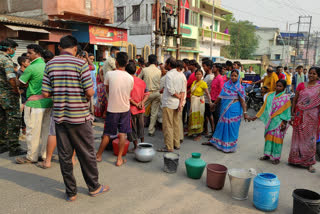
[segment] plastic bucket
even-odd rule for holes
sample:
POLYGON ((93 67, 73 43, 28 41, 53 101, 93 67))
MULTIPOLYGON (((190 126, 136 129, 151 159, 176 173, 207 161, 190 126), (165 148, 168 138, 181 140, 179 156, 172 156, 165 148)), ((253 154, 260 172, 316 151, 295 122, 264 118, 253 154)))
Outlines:
POLYGON ((179 155, 175 153, 166 153, 163 155, 164 159, 164 166, 163 170, 168 173, 175 173, 177 170, 179 162, 179 155))
POLYGON ((246 200, 248 197, 248 193, 253 175, 250 171, 251 170, 243 169, 230 169, 228 172, 230 182, 231 186, 231 190, 232 198, 238 200, 246 200))
POLYGON ((297 189, 295 190, 294 190, 292 195, 294 199, 293 204, 293 214, 302 214, 300 213, 307 214, 319 214, 320 212, 320 195, 317 193, 309 190, 303 189, 297 189))
POLYGON ((223 188, 224 187, 226 174, 228 169, 224 165, 216 164, 208 164, 207 167, 207 186, 213 189, 219 190, 223 188))
MULTIPOLYGON (((119 150, 119 138, 116 138, 116 139, 112 141, 113 151, 114 155, 117 156, 118 156, 119 150)), ((125 156, 127 153, 130 143, 126 138, 124 150, 122 156, 125 156)))

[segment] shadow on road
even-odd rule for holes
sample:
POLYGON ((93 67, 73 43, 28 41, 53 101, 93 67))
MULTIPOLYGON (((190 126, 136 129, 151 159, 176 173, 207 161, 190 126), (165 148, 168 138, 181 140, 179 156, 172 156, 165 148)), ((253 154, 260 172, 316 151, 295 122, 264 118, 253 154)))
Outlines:
MULTIPOLYGON (((58 181, 53 179, 36 174, 25 172, 15 170, 6 168, 0 166, 0 170, 1 172, 0 176, 0 180, 7 180, 8 182, 12 182, 24 188, 27 188, 31 190, 36 192, 43 193, 53 196, 57 198, 62 199, 65 197, 65 188, 64 183, 58 181)), ((78 187, 78 192, 87 193, 88 191, 87 189, 80 187, 78 187)))

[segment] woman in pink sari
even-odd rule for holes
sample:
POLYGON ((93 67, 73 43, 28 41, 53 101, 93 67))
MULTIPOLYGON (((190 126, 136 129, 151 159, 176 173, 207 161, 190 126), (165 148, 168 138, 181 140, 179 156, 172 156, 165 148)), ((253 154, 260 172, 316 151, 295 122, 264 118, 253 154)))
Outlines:
POLYGON ((99 65, 98 73, 96 78, 97 86, 97 94, 98 98, 96 103, 95 106, 95 116, 97 117, 101 117, 105 118, 106 114, 107 106, 107 97, 105 89, 103 71, 102 72, 102 67, 103 66, 99 65))
POLYGON ((316 142, 319 136, 320 120, 320 84, 318 83, 320 76, 320 67, 312 67, 309 71, 308 75, 309 81, 308 83, 300 83, 297 88, 296 95, 293 101, 292 115, 293 115, 292 121, 293 131, 292 141, 290 153, 288 161, 290 165, 291 164, 300 166, 308 168, 309 172, 314 173, 316 169, 312 166, 316 163, 316 142))

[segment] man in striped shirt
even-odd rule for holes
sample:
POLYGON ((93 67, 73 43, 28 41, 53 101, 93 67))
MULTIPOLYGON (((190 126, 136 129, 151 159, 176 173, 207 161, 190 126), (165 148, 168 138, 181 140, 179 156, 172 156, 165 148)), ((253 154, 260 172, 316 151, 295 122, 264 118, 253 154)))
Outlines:
POLYGON ((67 201, 75 201, 77 193, 76 182, 73 173, 72 154, 75 149, 80 163, 83 175, 89 190, 89 195, 96 196, 109 190, 109 187, 98 183, 98 172, 95 154, 93 130, 89 110, 88 102, 94 94, 93 85, 90 74, 88 64, 84 61, 75 57, 77 50, 77 40, 71 36, 66 36, 61 38, 60 43, 61 51, 61 55, 56 57, 47 63, 43 80, 42 93, 44 97, 52 96, 54 107, 54 120, 56 124, 56 130, 57 144, 60 166, 66 188, 67 201))

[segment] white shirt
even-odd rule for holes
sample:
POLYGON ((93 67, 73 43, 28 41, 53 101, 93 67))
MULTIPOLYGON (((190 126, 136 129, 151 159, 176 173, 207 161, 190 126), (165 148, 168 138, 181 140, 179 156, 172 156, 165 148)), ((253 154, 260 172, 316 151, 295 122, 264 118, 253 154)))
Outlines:
POLYGON ((164 89, 165 81, 166 76, 165 75, 161 77, 160 82, 160 90, 164 89))
POLYGON ((172 109, 178 109, 179 105, 179 99, 172 95, 177 94, 178 94, 182 92, 186 92, 186 89, 184 80, 177 70, 175 69, 171 69, 173 70, 168 71, 165 77, 165 83, 164 90, 162 98, 162 108, 166 107, 172 109))
POLYGON ((250 71, 252 72, 248 71, 244 73, 247 74, 257 74, 253 71, 250 71))
POLYGON ((120 70, 117 70, 113 71, 108 71, 106 74, 104 83, 105 85, 109 85, 109 95, 107 111, 113 113, 119 113, 128 112, 130 109, 130 95, 133 88, 134 80, 132 76, 125 71, 120 70))
MULTIPOLYGON (((187 81, 186 77, 183 72, 178 72, 181 76, 182 80, 183 79, 185 87, 185 91, 187 88, 187 81)), ((182 106, 184 106, 186 102, 187 93, 185 93, 184 96, 182 106)))
MULTIPOLYGON (((207 84, 209 93, 210 95, 211 89, 211 85, 213 80, 215 76, 214 74, 207 74, 205 78, 204 79, 204 80, 207 84)), ((208 97, 206 95, 205 98, 205 103, 209 103, 208 97)))

